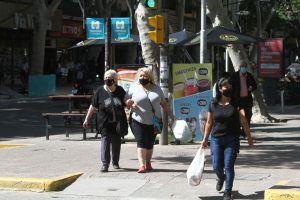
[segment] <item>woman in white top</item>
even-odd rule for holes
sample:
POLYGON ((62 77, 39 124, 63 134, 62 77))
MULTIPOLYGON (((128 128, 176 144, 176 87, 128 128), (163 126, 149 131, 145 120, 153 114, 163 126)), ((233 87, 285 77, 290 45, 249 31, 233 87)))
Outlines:
POLYGON ((174 119, 169 106, 166 100, 160 87, 153 82, 153 77, 151 69, 144 67, 146 68, 140 68, 137 73, 138 83, 132 85, 128 92, 128 96, 127 105, 131 110, 131 119, 130 126, 133 133, 137 142, 137 155, 139 162, 139 168, 138 173, 144 173, 148 170, 153 170, 151 163, 151 160, 153 152, 153 147, 157 132, 155 134, 153 123, 153 118, 154 114, 157 118, 161 119, 161 106, 169 117, 172 122, 174 119))

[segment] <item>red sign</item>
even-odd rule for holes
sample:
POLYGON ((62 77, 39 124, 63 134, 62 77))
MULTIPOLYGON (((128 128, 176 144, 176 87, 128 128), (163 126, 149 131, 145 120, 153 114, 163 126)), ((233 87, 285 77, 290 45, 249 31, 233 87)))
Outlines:
POLYGON ((258 55, 258 76, 264 78, 277 78, 281 77, 282 67, 281 68, 282 63, 283 45, 283 40, 281 39, 269 39, 262 42, 259 42, 258 55))
POLYGON ((82 21, 64 20, 63 21, 62 31, 60 32, 51 32, 50 31, 49 36, 53 37, 68 38, 74 38, 83 39, 85 38, 82 21))

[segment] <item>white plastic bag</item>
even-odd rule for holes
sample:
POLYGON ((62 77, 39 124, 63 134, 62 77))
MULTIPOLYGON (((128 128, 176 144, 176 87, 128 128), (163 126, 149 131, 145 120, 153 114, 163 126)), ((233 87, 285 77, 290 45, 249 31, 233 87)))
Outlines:
POLYGON ((197 152, 186 173, 187 175, 188 184, 191 186, 196 186, 200 184, 202 176, 204 170, 205 160, 205 150, 200 147, 200 148, 197 152))
POLYGON ((176 120, 173 124, 172 126, 172 130, 175 138, 181 142, 183 143, 187 143, 191 141, 192 139, 192 134, 186 121, 184 120, 176 120))

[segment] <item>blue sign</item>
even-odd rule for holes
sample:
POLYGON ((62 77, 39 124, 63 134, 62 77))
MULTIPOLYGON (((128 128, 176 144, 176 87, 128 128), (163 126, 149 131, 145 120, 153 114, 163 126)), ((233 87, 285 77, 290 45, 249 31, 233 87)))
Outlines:
POLYGON ((192 134, 192 138, 196 141, 200 141, 203 137, 206 122, 207 118, 207 112, 209 104, 212 99, 212 90, 206 90, 208 91, 201 92, 180 98, 177 99, 173 101, 173 112, 177 119, 182 119, 186 121, 189 127, 192 134))
POLYGON ((86 28, 87 34, 87 39, 104 39, 104 31, 105 23, 103 18, 86 18, 86 24, 87 30, 86 28))
POLYGON ((111 30, 112 38, 115 39, 121 39, 119 40, 125 39, 129 39, 130 37, 130 19, 128 18, 111 18, 111 30))

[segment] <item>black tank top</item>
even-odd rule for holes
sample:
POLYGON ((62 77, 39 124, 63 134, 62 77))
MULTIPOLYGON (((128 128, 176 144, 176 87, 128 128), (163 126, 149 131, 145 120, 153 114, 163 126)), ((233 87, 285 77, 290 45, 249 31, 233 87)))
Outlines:
POLYGON ((213 117, 213 126, 211 131, 211 135, 214 136, 221 136, 231 134, 229 135, 234 135, 239 136, 240 127, 239 112, 238 108, 234 106, 231 104, 225 105, 221 105, 217 103, 212 102, 209 107, 208 111, 212 113, 213 117))

